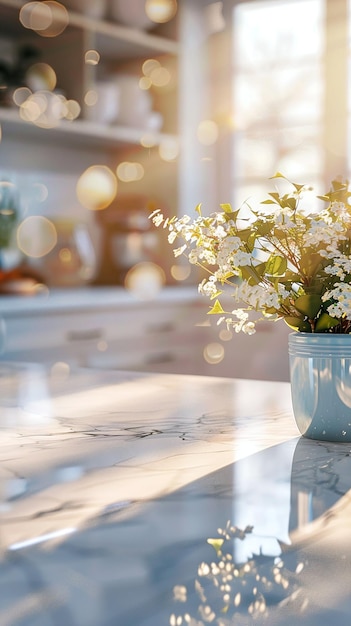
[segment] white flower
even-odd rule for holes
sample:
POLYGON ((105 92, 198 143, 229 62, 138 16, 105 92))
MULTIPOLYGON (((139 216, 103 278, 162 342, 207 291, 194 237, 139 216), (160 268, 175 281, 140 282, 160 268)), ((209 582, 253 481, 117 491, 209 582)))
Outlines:
POLYGON ((255 333, 256 331, 254 322, 249 322, 243 325, 243 332, 246 334, 251 335, 255 333))
POLYGON ((163 214, 159 212, 159 210, 156 211, 158 212, 154 212, 154 213, 150 215, 153 215, 152 220, 156 227, 160 226, 163 223, 164 219, 164 218, 163 214))
MULTIPOLYGON (((299 310, 297 300, 302 296, 305 306, 313 298, 311 310, 317 305, 314 322, 325 312, 339 321, 334 332, 348 332, 349 326, 343 322, 351 319, 351 213, 348 184, 333 180, 330 192, 320 198, 329 205, 319 211, 299 208, 299 203, 307 187, 293 183, 291 192, 280 195, 278 189, 264 202, 265 208, 254 209, 246 206, 244 216, 240 210, 234 210, 227 204, 221 205, 221 211, 201 216, 201 204, 197 208, 198 215, 194 220, 187 215, 180 217, 165 218, 158 209, 150 215, 155 224, 168 230, 168 240, 171 245, 179 238, 185 244, 173 250, 175 257, 185 253, 190 263, 208 271, 209 276, 201 281, 198 288, 200 293, 209 298, 221 300, 223 292, 228 292, 241 307, 228 314, 220 302, 213 310, 219 312, 219 324, 224 323, 235 332, 254 333, 257 319, 249 319, 248 312, 259 312, 263 318, 272 320, 297 316, 299 310), (332 201, 337 191, 338 201, 332 201), (321 302, 319 294, 324 294, 321 302)), ((301 313, 306 330, 314 331, 318 326, 301 313)), ((284 178, 280 173, 273 178, 284 178)))
POLYGON ((322 297, 322 300, 325 302, 330 300, 334 300, 335 302, 328 306, 327 310, 330 316, 336 318, 340 318, 344 316, 346 319, 351 320, 351 285, 348 283, 343 282, 339 283, 335 283, 334 288, 325 292, 322 297))
POLYGON ((171 231, 168 235, 168 241, 170 244, 174 243, 175 240, 177 236, 177 232, 175 231, 171 231))
POLYGON ((186 244, 176 249, 174 249, 174 256, 177 257, 183 254, 183 253, 186 249, 187 248, 186 244))
POLYGON ((342 202, 335 201, 331 203, 330 208, 333 213, 344 220, 345 220, 350 223, 350 215, 348 214, 346 205, 342 202))
POLYGON ((205 278, 198 286, 198 291, 203 295, 205 295, 211 297, 215 296, 215 295, 218 291, 218 289, 215 282, 215 277, 211 276, 208 281, 205 278))

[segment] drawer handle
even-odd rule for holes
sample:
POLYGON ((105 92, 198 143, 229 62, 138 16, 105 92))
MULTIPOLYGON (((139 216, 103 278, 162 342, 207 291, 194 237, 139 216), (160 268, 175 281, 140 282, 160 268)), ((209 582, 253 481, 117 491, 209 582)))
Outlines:
POLYGON ((87 330, 79 331, 68 331, 66 334, 66 340, 69 342, 81 341, 94 340, 98 340, 103 338, 103 330, 98 328, 96 329, 87 330))
POLYGON ((163 354, 159 354, 151 355, 145 358, 144 363, 145 365, 149 365, 165 363, 171 362, 175 360, 175 355, 171 353, 161 353, 163 354))
POLYGON ((145 327, 145 331, 149 333, 153 333, 158 332, 162 333, 171 332, 175 330, 176 329, 176 325, 172 322, 166 322, 164 323, 156 324, 151 324, 145 327))

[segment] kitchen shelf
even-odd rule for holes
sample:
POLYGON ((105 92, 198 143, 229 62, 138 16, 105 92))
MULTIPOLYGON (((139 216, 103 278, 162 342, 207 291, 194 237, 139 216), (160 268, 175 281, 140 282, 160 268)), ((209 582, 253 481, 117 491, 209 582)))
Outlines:
POLYGON ((152 138, 153 145, 157 146, 164 142, 177 140, 176 135, 157 133, 147 130, 124 126, 110 126, 94 123, 84 120, 67 121, 63 120, 56 127, 48 129, 39 127, 32 123, 21 119, 17 109, 0 108, 0 123, 3 136, 20 138, 22 140, 34 138, 42 143, 55 141, 62 142, 67 146, 71 143, 75 146, 89 146, 93 148, 110 149, 120 146, 131 144, 135 145, 140 144, 142 139, 146 137, 152 138))
POLYGON ((105 125, 85 120, 83 94, 94 85, 97 69, 84 65, 83 57, 84 49, 94 48, 99 52, 104 64, 115 62, 122 63, 126 60, 149 58, 154 55, 166 55, 177 56, 179 49, 178 43, 173 40, 126 26, 110 21, 92 19, 76 12, 68 11, 69 24, 61 37, 57 41, 43 37, 21 25, 18 18, 20 8, 26 3, 22 0, 0 0, 1 19, 0 24, 0 34, 14 39, 19 42, 32 42, 39 46, 47 58, 52 60, 67 83, 64 88, 73 98, 79 101, 82 107, 82 117, 71 122, 63 120, 52 129, 41 128, 20 118, 18 108, 0 108, 0 123, 3 137, 19 139, 26 141, 33 140, 42 143, 54 141, 69 146, 81 146, 104 150, 109 150, 127 145, 140 145, 144 137, 152 137, 151 143, 156 146, 165 141, 176 139, 175 135, 147 130, 142 128, 117 125, 105 125), (62 61, 62 36, 66 51, 71 54, 72 62, 68 71, 66 66, 62 61))
MULTIPOLYGON (((73 27, 96 35, 97 47, 108 58, 134 58, 158 54, 164 54, 179 55, 179 45, 177 41, 137 29, 132 28, 110 21, 93 19, 76 12, 68 11, 69 17, 69 24, 67 28, 73 27)), ((0 0, 1 16, 0 32, 6 35, 21 35, 28 38, 33 35, 38 37, 35 33, 23 27, 18 20, 18 12, 25 3, 23 0, 0 0)))

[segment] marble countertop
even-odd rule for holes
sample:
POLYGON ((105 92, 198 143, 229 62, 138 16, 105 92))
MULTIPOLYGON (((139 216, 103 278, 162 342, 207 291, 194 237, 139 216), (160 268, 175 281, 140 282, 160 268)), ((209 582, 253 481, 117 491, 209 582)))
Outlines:
POLYGON ((351 448, 349 444, 327 444, 300 439, 292 416, 289 384, 193 376, 59 369, 47 370, 41 365, 2 364, 0 368, 0 493, 0 626, 189 626, 268 625, 349 626, 351 615, 351 448))

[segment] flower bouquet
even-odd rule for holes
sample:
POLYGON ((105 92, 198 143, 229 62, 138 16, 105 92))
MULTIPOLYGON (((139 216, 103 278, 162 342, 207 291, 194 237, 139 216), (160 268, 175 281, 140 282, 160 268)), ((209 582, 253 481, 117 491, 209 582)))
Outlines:
POLYGON ((348 202, 350 195, 347 182, 334 180, 329 191, 324 196, 317 196, 324 205, 319 212, 305 210, 300 207, 302 198, 312 190, 305 185, 291 182, 279 172, 271 178, 284 180, 290 187, 290 193, 270 192, 259 208, 245 207, 234 210, 230 204, 221 204, 221 211, 205 216, 201 214, 201 204, 196 207, 197 217, 193 219, 187 215, 165 219, 159 209, 150 216, 156 226, 168 229, 168 243, 182 242, 174 250, 175 257, 185 253, 190 263, 206 271, 206 276, 199 284, 199 292, 214 301, 208 313, 219 316, 218 324, 223 323, 237 332, 254 333, 256 323, 261 319, 276 321, 282 318, 293 330, 307 333, 350 334, 351 327, 351 206, 348 202), (229 311, 224 308, 221 299, 225 294, 230 296, 237 306, 229 311))
POLYGON ((200 267, 206 274, 199 284, 199 291, 213 301, 208 314, 218 315, 218 324, 225 323, 229 329, 250 334, 254 334, 256 324, 263 319, 275 321, 282 318, 293 331, 288 337, 292 404, 296 423, 301 434, 307 437, 321 440, 351 442, 351 211, 349 184, 335 179, 326 195, 316 196, 323 204, 320 211, 302 209, 302 201, 312 190, 304 185, 291 182, 278 172, 271 178, 284 180, 284 185, 289 184, 289 193, 270 192, 259 208, 244 207, 234 210, 230 204, 221 204, 221 211, 205 216, 201 214, 201 205, 196 206, 198 217, 192 220, 189 216, 165 218, 159 210, 150 215, 156 226, 167 228, 170 245, 181 239, 181 245, 174 249, 175 256, 186 254, 190 263, 200 267), (228 310, 223 306, 224 295, 229 295, 236 304, 228 310))

